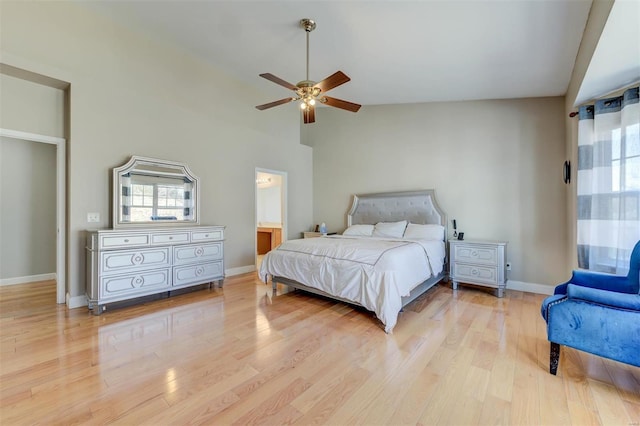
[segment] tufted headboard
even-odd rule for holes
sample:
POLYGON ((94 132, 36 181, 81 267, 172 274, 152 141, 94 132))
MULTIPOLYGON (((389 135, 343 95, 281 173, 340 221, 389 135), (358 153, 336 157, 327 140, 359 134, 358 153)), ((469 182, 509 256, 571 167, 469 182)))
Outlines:
POLYGON ((347 225, 362 224, 375 224, 379 222, 389 222, 405 220, 417 224, 438 224, 447 227, 447 221, 446 214, 439 206, 436 198, 434 189, 427 190, 354 195, 352 206, 347 216, 347 225))

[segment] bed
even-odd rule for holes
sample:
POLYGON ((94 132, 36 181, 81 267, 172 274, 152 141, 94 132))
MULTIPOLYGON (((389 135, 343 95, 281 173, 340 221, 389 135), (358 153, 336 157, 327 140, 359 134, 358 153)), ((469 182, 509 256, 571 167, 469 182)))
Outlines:
POLYGON ((352 205, 347 217, 347 229, 344 234, 287 241, 265 255, 259 270, 260 277, 266 284, 271 276, 274 295, 278 283, 344 302, 361 306, 375 313, 384 326, 385 332, 391 333, 397 322, 398 315, 402 308, 446 277, 446 215, 437 202, 434 190, 430 190, 354 195, 352 205))

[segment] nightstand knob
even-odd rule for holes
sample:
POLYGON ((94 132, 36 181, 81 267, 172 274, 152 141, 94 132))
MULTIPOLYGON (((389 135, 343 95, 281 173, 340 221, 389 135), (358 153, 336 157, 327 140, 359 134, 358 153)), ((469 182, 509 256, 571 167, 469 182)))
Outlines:
POLYGON ((476 250, 473 250, 471 253, 471 254, 473 257, 477 257, 478 253, 476 250))
POLYGON ((478 275, 478 271, 477 269, 473 269, 472 272, 473 275, 478 275))

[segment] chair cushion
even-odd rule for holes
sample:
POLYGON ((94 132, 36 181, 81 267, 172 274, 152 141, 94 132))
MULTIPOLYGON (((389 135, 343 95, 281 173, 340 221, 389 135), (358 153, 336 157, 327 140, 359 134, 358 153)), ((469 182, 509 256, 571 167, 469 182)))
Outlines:
POLYGON ((640 294, 635 294, 621 293, 602 290, 590 288, 569 284, 568 289, 567 296, 570 300, 574 299, 584 301, 609 307, 613 309, 617 308, 631 310, 640 312, 640 294))

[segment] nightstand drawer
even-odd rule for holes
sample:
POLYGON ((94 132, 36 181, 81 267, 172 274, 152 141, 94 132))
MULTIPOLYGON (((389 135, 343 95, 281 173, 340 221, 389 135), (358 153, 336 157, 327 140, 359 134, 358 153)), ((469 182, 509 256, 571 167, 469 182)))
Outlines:
POLYGON ((453 266, 453 276, 455 277, 456 281, 478 283, 479 282, 492 285, 496 287, 498 286, 498 274, 497 267, 484 266, 480 265, 473 265, 461 263, 455 263, 453 266))
POLYGON ((455 246, 455 259, 459 262, 463 262, 487 265, 498 265, 498 251, 496 247, 469 246, 461 244, 455 246))

